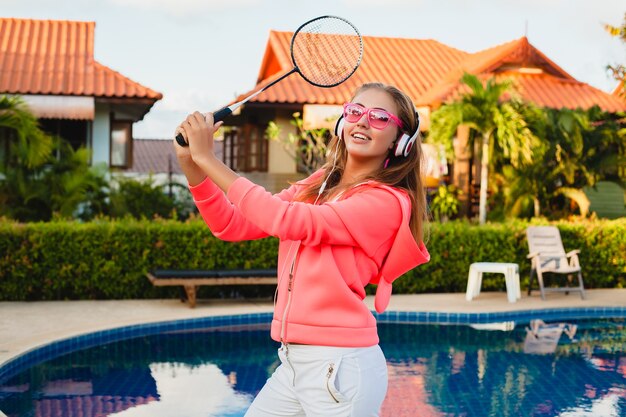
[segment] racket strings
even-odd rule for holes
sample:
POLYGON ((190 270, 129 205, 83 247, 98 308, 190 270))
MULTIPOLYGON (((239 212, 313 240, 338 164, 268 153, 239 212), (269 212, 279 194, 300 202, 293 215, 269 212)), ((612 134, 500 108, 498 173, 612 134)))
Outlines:
POLYGON ((344 81, 352 75, 360 63, 362 55, 362 39, 357 30, 348 22, 338 18, 328 17, 323 19, 318 19, 302 27, 294 36, 292 43, 292 57, 302 76, 308 81, 314 84, 325 87, 336 85, 344 81))

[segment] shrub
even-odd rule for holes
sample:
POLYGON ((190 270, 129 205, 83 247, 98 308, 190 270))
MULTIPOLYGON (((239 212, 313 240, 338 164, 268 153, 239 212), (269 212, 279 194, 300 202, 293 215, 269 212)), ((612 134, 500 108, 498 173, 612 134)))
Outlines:
MULTIPOLYGON (((170 297, 179 292, 178 288, 153 288, 145 276, 146 271, 154 269, 268 268, 276 266, 278 240, 274 238, 236 243, 222 241, 214 237, 202 221, 192 220, 184 223, 168 220, 124 220, 79 223, 66 221, 24 224, 0 221, 0 300, 122 299, 170 297)), ((474 262, 517 262, 521 268, 522 288, 527 288, 529 269, 525 229, 530 223, 521 221, 478 226, 462 221, 454 221, 442 224, 431 223, 428 245, 432 261, 409 272, 394 284, 394 293, 451 292, 465 292, 469 265, 474 262)), ((623 288, 626 284, 626 219, 610 221, 584 221, 576 223, 557 222, 566 250, 579 249, 586 288, 623 288)), ((504 290, 504 281, 500 275, 485 275, 482 288, 486 290, 504 290)), ((227 296, 233 288, 203 288, 199 296, 227 296)), ((237 291, 254 295, 268 295, 273 293, 273 287, 262 289, 237 287, 237 291)), ((369 293, 376 291, 374 286, 368 288, 369 293)))

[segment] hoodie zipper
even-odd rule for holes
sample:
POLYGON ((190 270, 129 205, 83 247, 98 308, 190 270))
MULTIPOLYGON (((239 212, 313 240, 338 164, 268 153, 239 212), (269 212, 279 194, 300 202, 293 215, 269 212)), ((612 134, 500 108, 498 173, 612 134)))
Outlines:
POLYGON ((295 252, 293 256, 289 271, 288 289, 287 301, 283 313, 281 325, 280 340, 284 343, 285 334, 286 330, 286 325, 287 317, 290 307, 291 302, 293 285, 294 277, 295 264, 298 252, 299 246, 299 241, 295 252))
POLYGON ((292 364, 289 357, 289 344, 284 340, 285 336, 286 329, 287 323, 287 318, 291 303, 294 276, 295 264, 297 256, 300 243, 297 244, 295 253, 292 260, 289 272, 288 291, 288 295, 287 300, 283 314, 281 324, 280 340, 285 348, 285 356, 287 361, 291 367, 293 374, 293 379, 292 384, 295 388, 295 384, 296 374, 295 369, 292 364))

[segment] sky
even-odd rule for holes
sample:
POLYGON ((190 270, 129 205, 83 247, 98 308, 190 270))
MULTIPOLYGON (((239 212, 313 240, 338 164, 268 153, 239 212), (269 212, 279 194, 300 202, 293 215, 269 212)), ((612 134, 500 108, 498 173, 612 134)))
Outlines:
POLYGON ((170 138, 176 127, 188 113, 198 110, 204 112, 220 109, 238 95, 254 88, 270 30, 295 31, 302 23, 321 15, 336 15, 351 21, 364 36, 378 36, 436 40, 466 52, 477 52, 527 35, 529 42, 578 80, 608 92, 615 88, 616 82, 609 77, 605 67, 611 63, 626 63, 626 45, 604 31, 603 24, 620 25, 626 12, 626 2, 620 0, 274 0, 0 0, 0 16, 7 17, 64 20, 95 21, 95 60, 164 95, 155 105, 143 120, 134 125, 134 138, 170 138))

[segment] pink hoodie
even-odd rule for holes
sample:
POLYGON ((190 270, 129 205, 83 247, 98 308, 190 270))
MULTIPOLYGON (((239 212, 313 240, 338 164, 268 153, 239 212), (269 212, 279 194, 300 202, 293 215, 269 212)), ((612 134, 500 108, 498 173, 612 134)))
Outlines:
POLYGON ((340 199, 318 205, 291 201, 307 181, 306 179, 275 195, 241 176, 231 185, 226 196, 209 178, 190 189, 200 213, 215 236, 223 240, 236 241, 275 236, 280 239, 278 261, 278 292, 271 329, 272 339, 282 342, 345 347, 367 347, 378 343, 376 320, 363 301, 366 294, 364 288, 368 283, 378 284, 375 299, 375 308, 381 314, 389 303, 393 281, 405 272, 429 260, 429 254, 423 243, 416 244, 409 227, 410 200, 404 191, 371 181, 360 184, 342 195, 340 199))

